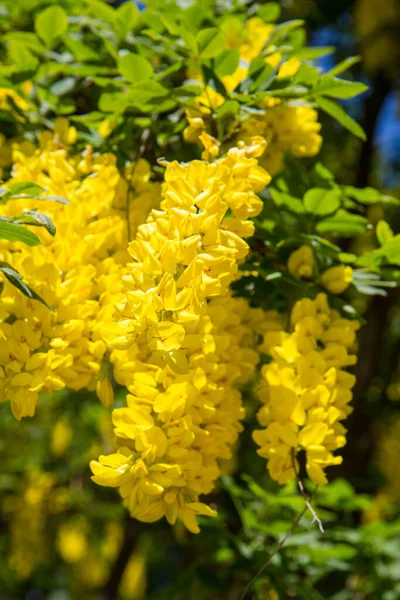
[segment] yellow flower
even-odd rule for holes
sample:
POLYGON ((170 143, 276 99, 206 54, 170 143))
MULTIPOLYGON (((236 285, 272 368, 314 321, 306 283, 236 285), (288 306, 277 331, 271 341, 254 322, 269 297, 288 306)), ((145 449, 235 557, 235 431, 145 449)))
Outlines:
POLYGON ((258 420, 264 429, 254 432, 253 438, 260 447, 258 453, 267 459, 268 470, 272 478, 283 484, 293 479, 298 469, 296 454, 304 449, 306 456, 306 469, 310 478, 319 485, 327 483, 324 470, 328 465, 339 464, 343 458, 332 453, 345 444, 345 430, 340 422, 350 414, 351 389, 355 383, 355 377, 342 370, 347 366, 355 363, 355 357, 348 352, 353 347, 358 323, 341 318, 337 312, 330 309, 325 295, 319 294, 315 300, 303 299, 296 303, 291 314, 291 322, 294 328, 292 333, 274 331, 265 336, 264 347, 272 357, 271 361, 263 367, 262 374, 268 385, 260 390, 260 398, 264 405, 259 411, 258 420))
POLYGON ((313 269, 314 263, 313 253, 311 249, 308 245, 303 245, 295 251, 289 256, 288 263, 288 268, 290 272, 294 275, 299 278, 311 278, 313 273, 313 269))
POLYGON ((97 381, 96 388, 97 395, 103 405, 107 407, 112 405, 114 402, 114 393, 113 388, 108 376, 106 376, 101 378, 97 381))
POLYGON ((353 280, 353 269, 349 266, 340 265, 327 269, 321 276, 320 281, 322 286, 328 291, 333 294, 340 294, 344 292, 353 280))

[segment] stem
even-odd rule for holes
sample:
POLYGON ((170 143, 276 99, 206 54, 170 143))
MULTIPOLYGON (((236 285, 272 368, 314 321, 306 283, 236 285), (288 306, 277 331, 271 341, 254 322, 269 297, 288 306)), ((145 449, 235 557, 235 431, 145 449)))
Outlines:
MULTIPOLYGON (((315 487, 312 494, 307 498, 303 487, 300 481, 301 487, 299 486, 300 490, 305 501, 305 506, 293 523, 290 529, 280 541, 256 574, 247 585, 243 593, 238 600, 245 600, 246 597, 251 587, 269 565, 274 556, 279 553, 282 548, 298 526, 300 521, 307 511, 309 509, 313 517, 313 521, 318 523, 322 532, 324 532, 321 522, 311 505, 311 503, 314 498, 318 488, 318 486, 315 487)), ((296 472, 296 476, 298 483, 299 481, 296 472)))
POLYGON ((325 534, 322 522, 313 508, 311 504, 311 500, 315 495, 318 489, 318 485, 316 485, 311 497, 308 497, 296 468, 295 451, 296 450, 292 449, 292 461, 293 467, 295 474, 297 483, 301 494, 305 502, 307 508, 313 516, 312 524, 317 523, 320 530, 323 535, 325 534))
POLYGON ((243 593, 238 600, 245 600, 249 590, 253 584, 261 575, 264 571, 269 565, 274 556, 280 551, 288 539, 293 533, 297 527, 301 519, 304 515, 308 509, 306 505, 303 510, 299 514, 290 529, 276 546, 273 552, 269 556, 265 563, 261 567, 257 573, 247 585, 243 593))

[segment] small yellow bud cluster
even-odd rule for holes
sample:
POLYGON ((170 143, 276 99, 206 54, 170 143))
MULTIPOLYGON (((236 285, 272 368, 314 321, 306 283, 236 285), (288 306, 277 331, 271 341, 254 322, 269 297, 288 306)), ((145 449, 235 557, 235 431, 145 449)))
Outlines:
POLYGON ((299 248, 290 254, 288 261, 288 268, 291 273, 299 278, 311 279, 313 275, 314 261, 313 252, 309 245, 303 245, 299 248))
MULTIPOLYGON (((353 269, 347 265, 338 265, 329 268, 322 273, 318 280, 320 285, 332 294, 342 294, 353 281, 353 269)), ((300 279, 312 279, 315 264, 313 252, 310 246, 304 244, 290 254, 288 261, 288 271, 300 279)))
POLYGON ((348 287, 351 283, 353 279, 353 269, 349 266, 339 265, 328 269, 321 275, 320 282, 325 289, 329 292, 333 294, 340 294, 344 292, 348 287))
POLYGON ((259 146, 259 164, 273 176, 283 169, 283 157, 287 152, 296 157, 312 157, 319 153, 322 142, 322 138, 319 132, 322 126, 318 123, 316 110, 306 104, 290 103, 284 103, 278 98, 267 98, 261 102, 260 106, 263 110, 262 114, 252 116, 245 121, 238 135, 238 139, 243 141, 249 146, 259 146))
MULTIPOLYGON (((323 140, 319 133, 321 126, 318 122, 317 111, 304 102, 294 101, 286 102, 277 97, 264 99, 258 103, 259 114, 250 116, 240 124, 239 133, 234 134, 237 145, 240 141, 251 148, 252 156, 260 157, 259 164, 273 176, 283 169, 283 155, 287 152, 296 157, 310 157, 318 154, 323 140)), ((237 18, 229 19, 221 25, 227 46, 239 50, 240 63, 232 75, 223 76, 221 80, 227 92, 234 90, 248 75, 252 60, 258 57, 274 30, 274 25, 265 23, 256 16, 243 24, 237 18)), ((190 142, 200 141, 206 148, 203 158, 217 157, 219 149, 218 142, 209 135, 209 116, 225 103, 225 98, 219 93, 207 86, 185 111, 189 125, 184 132, 185 139, 190 142)), ((301 66, 301 61, 294 56, 280 65, 277 78, 285 78, 295 75, 301 66)), ((267 46, 265 62, 273 67, 277 67, 282 60, 282 56, 274 46, 267 46)), ((202 80, 199 72, 190 72, 191 77, 202 80)), ((237 124, 233 125, 236 133, 237 124)))
POLYGON ((355 382, 355 377, 343 369, 356 363, 356 356, 350 352, 355 342, 355 332, 358 328, 358 322, 341 318, 338 312, 330 308, 325 294, 319 294, 315 300, 303 299, 296 303, 290 315, 292 332, 272 331, 265 334, 262 349, 271 355, 272 361, 263 367, 262 373, 267 385, 260 389, 260 397, 264 405, 259 411, 258 419, 264 429, 254 432, 253 438, 260 447, 257 453, 266 458, 269 472, 272 478, 282 484, 294 479, 298 466, 296 455, 305 450, 307 474, 317 484, 327 484, 324 470, 327 466, 341 463, 342 457, 333 455, 334 451, 344 446, 346 430, 341 423, 350 413, 351 390, 355 382))

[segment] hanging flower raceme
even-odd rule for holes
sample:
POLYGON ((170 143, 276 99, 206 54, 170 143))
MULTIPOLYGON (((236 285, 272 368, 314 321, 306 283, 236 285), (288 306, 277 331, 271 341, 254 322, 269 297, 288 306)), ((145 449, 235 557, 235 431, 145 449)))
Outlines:
MULTIPOLYGON (((106 356, 106 346, 98 330, 111 317, 121 279, 122 265, 127 261, 127 212, 132 231, 156 203, 159 187, 149 182, 149 169, 145 160, 127 170, 125 179, 116 166, 116 158, 110 154, 95 156, 89 147, 80 155, 75 155, 69 145, 76 139, 76 132, 64 118, 56 121, 55 132, 44 132, 40 138, 40 148, 15 145, 11 183, 30 181, 45 187, 50 194, 68 199, 71 204, 43 201, 41 210, 53 220, 58 234, 53 238, 44 230, 37 230, 43 244, 33 248, 1 240, 0 257, 17 269, 34 289, 55 310, 51 311, 42 305, 23 296, 6 279, 0 301, 0 384, 1 400, 10 400, 14 415, 18 418, 33 415, 39 392, 50 392, 64 388, 97 390, 100 399, 106 406, 114 402, 106 356)), ((1 206, 2 215, 9 216, 17 215, 36 206, 37 200, 20 199, 1 206)))
POLYGON ((161 367, 166 364, 177 373, 187 373, 186 349, 193 349, 201 341, 191 333, 201 315, 205 313, 207 298, 226 294, 238 271, 238 262, 247 255, 248 247, 242 238, 252 235, 254 227, 249 218, 258 215, 263 204, 256 195, 270 180, 269 175, 257 165, 257 160, 247 158, 242 150, 232 149, 227 156, 211 164, 196 160, 184 166, 174 162, 167 166, 160 210, 151 212, 146 224, 139 226, 136 238, 129 246, 129 252, 133 260, 123 277, 126 293, 124 300, 116 305, 122 320, 104 328, 103 337, 111 349, 126 349, 139 337, 145 337, 148 348, 152 350, 151 361, 161 367))
POLYGON ((341 463, 342 457, 332 454, 344 445, 346 431, 341 422, 350 414, 351 389, 355 383, 355 377, 344 369, 356 363, 356 356, 351 352, 355 342, 355 333, 359 326, 358 322, 342 318, 338 312, 330 308, 325 294, 319 294, 315 300, 303 299, 296 303, 290 315, 292 332, 278 331, 266 333, 262 349, 272 357, 272 361, 263 367, 262 373, 267 385, 260 390, 260 397, 264 405, 259 411, 258 419, 264 429, 254 432, 253 437, 260 448, 257 452, 267 459, 268 470, 272 478, 283 484, 293 479, 298 469, 297 454, 305 450, 307 474, 317 484, 328 483, 324 471, 327 466, 341 463))
POLYGON ((227 156, 212 164, 195 161, 186 165, 172 163, 167 167, 160 210, 151 212, 146 224, 140 226, 129 250, 133 260, 124 274, 125 298, 116 305, 124 319, 103 329, 103 335, 112 349, 111 359, 117 381, 128 387, 127 407, 113 411, 113 421, 120 448, 119 452, 92 462, 93 480, 99 484, 118 488, 131 515, 143 521, 155 521, 165 516, 172 525, 180 518, 191 532, 199 532, 196 515, 216 515, 215 511, 199 500, 200 495, 211 492, 220 473, 218 459, 229 459, 244 417, 241 396, 235 385, 248 381, 257 363, 256 342, 251 324, 260 322, 259 310, 249 309, 246 300, 230 298, 229 285, 236 275, 238 262, 246 256, 248 248, 242 237, 252 234, 253 226, 248 218, 259 213, 262 205, 256 194, 269 180, 269 176, 239 150, 233 149, 227 156))

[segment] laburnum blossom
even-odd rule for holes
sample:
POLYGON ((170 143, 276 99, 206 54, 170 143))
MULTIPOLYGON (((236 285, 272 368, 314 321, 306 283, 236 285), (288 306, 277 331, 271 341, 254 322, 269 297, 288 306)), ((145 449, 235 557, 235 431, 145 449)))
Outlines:
POLYGON ((262 310, 250 309, 245 300, 231 298, 228 287, 238 273, 238 263, 247 255, 248 247, 242 238, 251 235, 254 227, 248 218, 258 214, 263 204, 255 194, 269 182, 269 175, 237 148, 211 164, 195 161, 185 165, 172 163, 167 166, 160 210, 152 210, 145 224, 138 227, 136 237, 128 248, 133 261, 128 264, 123 279, 125 290, 123 299, 116 303, 116 320, 103 328, 102 334, 111 350, 111 360, 117 381, 128 388, 127 407, 114 410, 113 419, 119 452, 92 462, 93 480, 101 485, 117 487, 132 516, 146 522, 157 520, 165 516, 172 525, 179 518, 191 532, 198 533, 197 515, 215 516, 215 510, 202 502, 199 496, 211 492, 221 472, 218 460, 231 458, 231 450, 241 429, 244 412, 240 393, 236 386, 248 381, 258 361, 255 332, 266 332, 262 310))
POLYGON ((187 347, 184 351, 188 366, 186 374, 179 374, 168 365, 162 366, 155 364, 145 341, 138 341, 127 350, 113 350, 111 358, 114 363, 116 380, 128 387, 127 407, 113 410, 113 421, 119 449, 117 453, 92 461, 93 480, 101 485, 118 487, 125 504, 132 516, 146 522, 157 520, 165 516, 172 525, 180 518, 189 530, 195 533, 199 531, 195 515, 215 516, 216 512, 199 500, 200 496, 211 492, 221 472, 218 460, 231 458, 232 448, 242 428, 241 421, 244 416, 241 395, 236 386, 249 380, 258 361, 254 331, 265 331, 265 319, 260 319, 261 309, 250 309, 244 299, 227 297, 211 299, 207 307, 207 313, 191 324, 191 336, 198 339, 199 346, 187 347))
POLYGON ((350 402, 352 397, 351 390, 355 383, 355 377, 344 369, 356 363, 356 356, 352 351, 355 341, 355 333, 359 326, 358 322, 342 318, 338 312, 330 308, 325 294, 319 294, 315 300, 305 298, 295 304, 290 316, 292 331, 274 331, 266 333, 264 337, 263 350, 269 353, 272 360, 262 368, 262 373, 267 385, 260 389, 260 395, 263 405, 258 414, 258 421, 264 428, 254 432, 253 438, 260 447, 257 453, 267 459, 267 467, 272 478, 283 484, 293 479, 298 469, 297 454, 305 450, 307 474, 317 484, 328 483, 324 471, 327 466, 341 463, 342 458, 333 453, 345 445, 346 431, 342 423, 351 412, 350 402))
POLYGON ((136 238, 128 245, 132 260, 122 278, 125 288, 125 296, 116 306, 120 319, 104 327, 101 335, 111 349, 126 349, 138 339, 145 337, 153 362, 161 367, 167 364, 172 370, 184 374, 188 368, 185 351, 201 347, 201 339, 192 332, 205 310, 207 298, 227 294, 230 284, 238 274, 238 262, 248 254, 248 245, 242 238, 252 235, 255 225, 248 219, 260 213, 263 204, 256 194, 270 181, 269 175, 257 165, 257 161, 246 157, 244 152, 233 148, 227 155, 211 164, 195 160, 187 165, 172 163, 167 166, 160 210, 152 210, 146 223, 138 227, 136 238))
MULTIPOLYGON (((96 390, 101 401, 108 406, 113 402, 113 391, 105 364, 107 348, 99 332, 104 320, 110 319, 121 281, 122 266, 128 258, 126 248, 128 240, 127 211, 132 232, 159 201, 160 187, 149 182, 149 166, 143 159, 122 174, 117 167, 115 155, 107 154, 95 156, 89 146, 81 155, 75 154, 70 144, 76 140, 76 130, 64 119, 58 119, 54 132, 46 131, 41 134, 38 146, 15 143, 11 183, 30 181, 43 186, 51 194, 68 200, 70 204, 42 201, 41 209, 53 220, 58 233, 53 237, 43 230, 36 230, 43 244, 32 248, 0 240, 0 259, 11 264, 54 310, 25 297, 5 279, 0 302, 0 401, 9 400, 15 417, 33 416, 39 392, 52 392, 63 388, 96 390)), ((36 207, 37 201, 24 198, 1 205, 1 215, 14 216, 36 207)))

